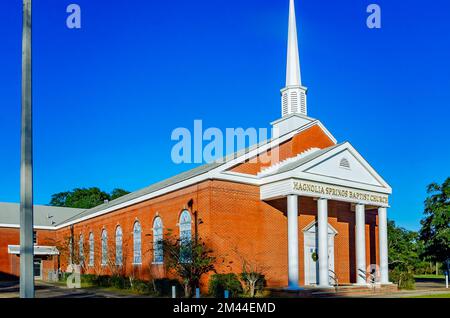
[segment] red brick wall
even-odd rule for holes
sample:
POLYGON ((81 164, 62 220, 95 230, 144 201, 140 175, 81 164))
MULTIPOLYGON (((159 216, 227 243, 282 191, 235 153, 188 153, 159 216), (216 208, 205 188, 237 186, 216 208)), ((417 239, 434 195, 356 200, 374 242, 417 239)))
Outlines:
MULTIPOLYGON (((192 199, 194 203, 191 211, 198 211, 198 217, 202 223, 199 227, 199 234, 213 249, 218 259, 216 266, 217 272, 240 272, 243 260, 258 264, 266 274, 269 286, 287 286, 287 233, 286 198, 265 203, 259 200, 259 188, 255 186, 223 181, 209 180, 147 201, 78 223, 73 226, 74 240, 74 250, 78 251, 79 234, 83 234, 85 265, 89 263, 89 234, 93 232, 95 240, 95 263, 93 267, 87 266, 83 271, 94 274, 112 274, 108 267, 101 266, 101 233, 104 228, 108 234, 108 251, 113 261, 115 257, 115 230, 120 224, 123 234, 123 261, 126 275, 132 274, 144 279, 167 276, 162 265, 153 265, 152 234, 153 220, 158 214, 162 219, 165 234, 171 229, 175 235, 179 235, 178 222, 181 211, 188 208, 187 203, 192 199), (132 265, 133 251, 133 225, 138 219, 142 229, 142 265, 136 266, 132 265)), ((339 232, 335 238, 335 267, 340 283, 351 283, 356 282, 354 246, 354 214, 349 203, 329 201, 329 223, 339 232)), ((318 126, 313 126, 280 146, 280 160, 285 159, 312 147, 324 148, 334 144, 318 126)), ((303 229, 316 219, 317 211, 316 202, 310 198, 300 198, 299 203, 299 228, 300 284, 304 284, 303 239, 303 229)), ((54 232, 38 231, 38 242, 42 245, 56 245, 61 251, 61 269, 66 270, 68 259, 66 240, 70 235, 72 229, 68 227, 54 232)), ((378 232, 376 211, 368 211, 366 220, 367 265, 378 261, 378 232)), ((18 229, 0 229, 0 271, 11 272, 12 256, 7 254, 7 244, 19 244, 18 229)), ((255 174, 262 168, 260 164, 244 163, 234 168, 233 171, 255 174)), ((54 262, 45 262, 46 266, 57 266, 54 262)), ((204 277, 203 283, 206 288, 208 278, 204 277)))
MULTIPOLYGON (((226 262, 217 266, 218 272, 240 272, 243 259, 260 265, 267 274, 268 284, 272 286, 287 286, 287 232, 286 199, 282 199, 268 203, 259 200, 259 187, 219 181, 213 181, 212 186, 212 196, 210 234, 212 245, 217 254, 223 256, 226 262)), ((335 238, 335 270, 340 283, 356 283, 355 264, 355 245, 354 241, 355 223, 354 213, 349 203, 329 201, 329 222, 338 232, 335 238)), ((303 229, 316 220, 317 212, 317 203, 311 198, 304 197, 299 200, 299 226, 300 284, 304 284, 304 268, 303 229)), ((376 216, 376 211, 366 211, 366 237, 367 265, 378 262, 378 232, 376 216)))
MULTIPOLYGON (((86 268, 85 272, 99 274, 111 274, 107 267, 101 267, 101 231, 106 228, 108 235, 108 250, 112 258, 115 259, 115 229, 119 224, 123 229, 123 257, 127 276, 132 273, 141 278, 162 277, 166 274, 162 265, 152 265, 152 223, 157 214, 162 218, 165 234, 170 228, 177 236, 179 232, 177 224, 180 212, 187 207, 187 202, 192 198, 194 202, 193 210, 198 212, 199 220, 203 221, 199 228, 199 234, 212 248, 218 258, 216 268, 219 273, 240 272, 243 260, 258 264, 266 273, 269 286, 287 286, 287 233, 286 198, 267 203, 259 200, 259 187, 223 181, 207 181, 202 183, 101 216, 74 225, 75 242, 74 247, 77 252, 79 234, 83 233, 84 241, 84 255, 87 265, 89 258, 88 237, 92 230, 95 238, 95 266, 86 268), (133 248, 133 226, 136 219, 140 221, 142 229, 142 266, 132 266, 133 248)), ((335 270, 341 283, 351 283, 356 282, 354 240, 354 214, 349 203, 329 201, 329 223, 339 232, 335 238, 335 270)), ((299 226, 300 284, 304 284, 303 239, 303 229, 316 219, 317 211, 316 201, 310 198, 300 198, 299 203, 299 226)), ((12 266, 18 263, 18 257, 7 253, 7 245, 19 245, 19 229, 1 228, 0 233, 0 271, 8 273, 17 273, 12 266)), ((366 236, 367 264, 378 263, 378 232, 376 211, 367 211, 366 216, 366 236)), ((55 245, 60 247, 65 238, 70 237, 70 228, 53 231, 38 231, 38 244, 43 245, 55 245)), ((58 263, 56 257, 44 262, 44 270, 56 268, 58 263)), ((67 265, 67 253, 61 250, 61 269, 65 270, 67 265)), ((203 280, 203 286, 207 286, 207 276, 203 280)))
POLYGON ((16 264, 14 259, 16 256, 8 254, 8 245, 20 245, 19 233, 19 229, 11 228, 0 228, 0 273, 4 273, 8 274, 17 275, 18 273, 16 268, 16 264))
MULTIPOLYGON (((84 254, 86 265, 89 260, 89 248, 88 241, 90 232, 94 232, 95 244, 94 248, 95 260, 95 265, 86 267, 86 273, 111 274, 108 266, 101 266, 101 232, 105 228, 108 234, 108 247, 113 260, 115 256, 115 232, 117 225, 121 226, 123 234, 123 262, 127 274, 133 273, 139 277, 147 280, 150 276, 157 277, 165 276, 163 265, 151 265, 153 258, 152 244, 153 238, 153 222, 156 215, 161 216, 165 234, 170 229, 174 234, 179 235, 178 221, 180 213, 187 208, 188 201, 193 199, 192 211, 198 211, 198 216, 205 224, 198 227, 200 231, 210 223, 209 212, 209 204, 210 196, 209 181, 180 190, 128 207, 74 225, 73 229, 75 240, 75 250, 77 250, 78 242, 81 232, 84 238, 84 254), (133 266, 133 227, 136 220, 140 221, 142 232, 142 266, 133 266)), ((61 241, 70 236, 70 229, 68 228, 57 232, 57 237, 61 241)), ((62 268, 65 269, 67 265, 67 252, 62 257, 62 268)), ((194 233, 194 225, 191 232, 194 233)))
POLYGON ((258 158, 262 156, 270 157, 271 153, 270 151, 266 152, 255 158, 250 159, 245 162, 230 169, 230 171, 255 175, 263 169, 271 165, 279 162, 291 157, 293 157, 302 152, 313 147, 322 149, 334 145, 334 143, 319 126, 315 125, 302 132, 299 133, 287 141, 281 144, 276 148, 278 152, 278 159, 268 163, 258 158))
MULTIPOLYGON (((20 259, 18 255, 8 254, 8 245, 20 245, 20 232, 18 228, 0 228, 0 274, 4 273, 10 275, 19 276, 20 267, 20 259)), ((37 245, 54 245, 55 241, 55 231, 43 230, 36 230, 37 234, 37 245)), ((43 269, 44 273, 48 273, 48 270, 53 270, 57 268, 57 256, 51 256, 44 259, 43 262, 43 269)))

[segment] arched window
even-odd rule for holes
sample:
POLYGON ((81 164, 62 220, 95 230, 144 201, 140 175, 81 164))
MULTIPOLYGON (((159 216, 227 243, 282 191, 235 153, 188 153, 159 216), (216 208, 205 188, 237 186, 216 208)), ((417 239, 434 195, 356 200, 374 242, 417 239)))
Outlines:
POLYGON ((116 259, 116 265, 122 265, 122 230, 120 226, 117 226, 116 231, 116 256, 115 261, 116 259))
POLYGON ((79 241, 79 255, 80 263, 81 265, 84 261, 84 241, 83 234, 80 234, 79 241))
POLYGON ((179 222, 180 232, 180 260, 185 263, 190 262, 191 258, 191 242, 192 238, 191 227, 191 216, 189 211, 185 210, 181 213, 179 222))
POLYGON ((107 265, 108 257, 108 252, 107 247, 108 249, 107 240, 107 231, 105 230, 103 230, 101 236, 102 255, 101 262, 102 265, 107 265))
POLYGON ((163 229, 162 220, 160 217, 156 217, 153 223, 153 241, 154 257, 153 262, 156 263, 163 263, 163 229))
POLYGON ((72 264, 73 262, 73 239, 72 235, 69 239, 69 264, 72 264))
POLYGON ((94 236, 92 232, 89 235, 89 266, 94 266, 94 236))
POLYGON ((90 232, 92 233, 89 233, 89 266, 94 266, 94 233, 90 232))
POLYGON ((133 251, 134 249, 133 262, 135 264, 140 264, 142 263, 141 254, 141 226, 140 224, 137 220, 134 224, 133 231, 133 251))

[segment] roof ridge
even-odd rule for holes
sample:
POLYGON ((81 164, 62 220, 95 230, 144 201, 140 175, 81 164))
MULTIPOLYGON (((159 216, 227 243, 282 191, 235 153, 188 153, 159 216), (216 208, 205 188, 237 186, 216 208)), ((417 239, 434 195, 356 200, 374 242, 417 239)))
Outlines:
POLYGON ((300 153, 295 156, 287 158, 273 165, 263 169, 258 173, 258 176, 262 176, 273 173, 282 167, 290 163, 294 162, 322 149, 315 147, 311 147, 307 149, 300 153))
POLYGON ((283 135, 269 138, 253 145, 236 151, 213 162, 200 165, 196 167, 157 182, 111 201, 83 211, 75 216, 66 219, 58 223, 57 226, 65 225, 66 223, 77 222, 76 219, 88 217, 93 214, 106 210, 114 210, 115 207, 144 196, 158 191, 176 184, 190 179, 207 173, 234 160, 244 156, 253 151, 268 144, 271 149, 271 143, 279 141, 280 144, 283 140, 283 139, 289 137, 288 140, 298 133, 299 133, 301 128, 307 129, 311 126, 321 122, 316 120, 301 127, 297 131, 284 134, 283 135), (294 133, 290 138, 289 135, 293 133, 294 133))
POLYGON ((302 157, 292 161, 284 165, 275 171, 262 175, 262 177, 264 177, 272 175, 276 173, 283 172, 285 172, 296 168, 301 165, 314 159, 326 153, 331 150, 336 148, 346 143, 347 142, 343 142, 324 148, 320 149, 311 153, 309 153, 302 157))

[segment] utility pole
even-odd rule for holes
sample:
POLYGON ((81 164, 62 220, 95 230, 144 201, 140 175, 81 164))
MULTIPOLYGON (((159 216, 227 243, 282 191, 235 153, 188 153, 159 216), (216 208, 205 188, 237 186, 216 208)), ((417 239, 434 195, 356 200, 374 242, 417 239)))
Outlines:
POLYGON ((20 179, 20 298, 34 298, 34 284, 33 261, 34 248, 33 243, 33 180, 32 139, 32 75, 31 52, 31 37, 32 33, 31 10, 31 0, 23 0, 23 20, 22 43, 22 92, 21 101, 22 105, 21 114, 21 156, 20 179))

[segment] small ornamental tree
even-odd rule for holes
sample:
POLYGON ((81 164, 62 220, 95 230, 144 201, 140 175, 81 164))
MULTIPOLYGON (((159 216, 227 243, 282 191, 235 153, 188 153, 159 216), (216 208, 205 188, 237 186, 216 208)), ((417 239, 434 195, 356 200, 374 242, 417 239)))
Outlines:
POLYGON ((200 285, 199 283, 202 276, 214 270, 214 265, 216 258, 213 254, 213 252, 200 237, 193 241, 182 240, 174 236, 170 230, 162 241, 162 246, 164 254, 164 263, 168 272, 172 272, 181 279, 184 289, 185 297, 191 297, 193 290, 200 285))
POLYGON ((266 284, 263 266, 256 262, 243 261, 242 272, 240 276, 244 282, 246 286, 246 291, 249 297, 255 297, 257 292, 262 292, 266 284))
POLYGON ((252 298, 256 296, 258 292, 261 293, 266 285, 265 273, 269 268, 261 263, 255 255, 249 257, 240 252, 239 251, 238 247, 234 247, 234 251, 240 261, 242 271, 240 275, 241 279, 245 285, 245 291, 248 296, 252 298))
POLYGON ((75 264, 81 266, 81 270, 83 273, 86 269, 86 252, 88 252, 88 245, 86 241, 87 240, 83 240, 81 247, 80 244, 79 237, 74 237, 70 236, 66 236, 61 239, 53 241, 53 245, 58 249, 60 257, 69 265, 75 264), (80 247, 83 249, 80 252, 80 247))

